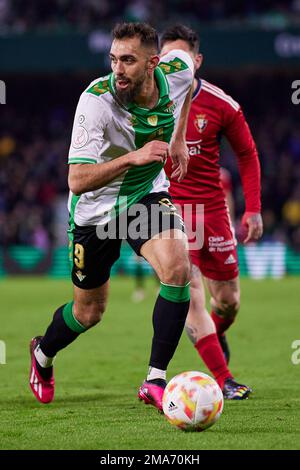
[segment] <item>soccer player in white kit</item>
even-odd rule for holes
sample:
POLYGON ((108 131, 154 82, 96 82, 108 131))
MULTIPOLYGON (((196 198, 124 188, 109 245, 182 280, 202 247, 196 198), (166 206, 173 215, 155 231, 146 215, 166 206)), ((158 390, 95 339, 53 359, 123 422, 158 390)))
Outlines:
POLYGON ((92 82, 81 95, 75 116, 69 156, 70 217, 69 240, 74 296, 72 301, 58 308, 44 336, 35 337, 31 342, 30 388, 39 402, 50 403, 54 397, 53 357, 80 335, 100 321, 107 302, 111 267, 119 257, 122 238, 126 239, 138 255, 142 255, 152 266, 160 279, 161 287, 153 312, 153 336, 148 375, 139 391, 138 398, 161 409, 167 367, 175 351, 183 330, 189 306, 190 265, 182 220, 168 193, 169 183, 163 168, 168 154, 173 156, 173 177, 181 180, 187 172, 188 153, 185 141, 186 121, 194 69, 190 56, 184 51, 174 50, 160 61, 158 54, 158 40, 156 31, 148 25, 139 23, 126 23, 115 26, 110 54, 113 73, 92 82), (157 209, 158 219, 154 221, 152 208, 157 209), (136 237, 137 225, 141 226, 136 237))

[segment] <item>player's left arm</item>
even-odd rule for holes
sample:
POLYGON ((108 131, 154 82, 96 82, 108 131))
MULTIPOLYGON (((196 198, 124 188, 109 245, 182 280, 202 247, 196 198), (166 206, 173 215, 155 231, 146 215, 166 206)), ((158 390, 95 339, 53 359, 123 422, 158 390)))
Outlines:
POLYGON ((180 49, 172 49, 166 54, 162 58, 165 66, 170 68, 174 67, 175 69, 170 73, 169 78, 173 83, 172 87, 175 89, 176 100, 181 101, 181 97, 185 97, 184 101, 180 110, 180 114, 170 142, 169 152, 172 163, 172 172, 171 177, 181 182, 185 176, 187 172, 189 157, 188 148, 186 142, 186 133, 192 95, 192 86, 194 75, 194 65, 190 56, 187 52, 180 49))
POLYGON ((245 212, 242 219, 242 224, 247 228, 247 235, 244 241, 246 243, 252 240, 259 240, 263 233, 263 223, 261 215, 261 172, 259 159, 257 149, 252 135, 240 106, 238 110, 230 110, 225 129, 225 134, 231 145, 238 159, 238 166, 242 184, 245 200, 245 212))
POLYGON ((189 160, 189 156, 188 147, 186 143, 186 136, 188 119, 190 108, 193 91, 192 85, 190 90, 186 96, 184 103, 182 107, 180 117, 178 123, 171 140, 169 150, 170 155, 172 162, 172 170, 171 179, 177 179, 180 183, 186 174, 189 160))

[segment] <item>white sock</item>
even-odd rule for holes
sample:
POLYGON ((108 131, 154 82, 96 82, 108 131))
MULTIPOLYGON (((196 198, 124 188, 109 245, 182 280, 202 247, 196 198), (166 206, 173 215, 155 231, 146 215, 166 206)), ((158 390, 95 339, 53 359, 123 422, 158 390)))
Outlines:
POLYGON ((166 370, 163 370, 155 368, 150 366, 148 371, 147 380, 160 379, 166 380, 166 370))
POLYGON ((35 349, 34 352, 35 357, 40 366, 46 368, 51 367, 55 358, 56 357, 51 358, 46 356, 42 351, 40 348, 39 344, 35 349))

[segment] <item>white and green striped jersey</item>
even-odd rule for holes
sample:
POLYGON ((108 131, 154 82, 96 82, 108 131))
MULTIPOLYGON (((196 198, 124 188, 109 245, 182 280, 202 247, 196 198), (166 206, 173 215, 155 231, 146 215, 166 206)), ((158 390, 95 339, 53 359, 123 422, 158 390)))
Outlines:
MULTIPOLYGON (((81 95, 75 115, 69 157, 69 164, 84 163, 104 163, 142 147, 149 141, 156 140, 170 141, 180 115, 181 109, 193 79, 193 64, 191 58, 186 52, 179 50, 174 50, 163 57, 155 71, 155 77, 159 92, 159 99, 157 105, 151 109, 140 108, 133 104, 126 107, 119 104, 114 97, 114 73, 93 81, 81 95)), ((80 226, 106 224, 112 217, 112 213, 117 214, 137 202, 146 195, 153 192, 166 191, 170 186, 161 163, 154 162, 146 165, 133 167, 100 189, 76 196, 70 192, 68 206, 71 218, 71 225, 75 223, 80 226)))

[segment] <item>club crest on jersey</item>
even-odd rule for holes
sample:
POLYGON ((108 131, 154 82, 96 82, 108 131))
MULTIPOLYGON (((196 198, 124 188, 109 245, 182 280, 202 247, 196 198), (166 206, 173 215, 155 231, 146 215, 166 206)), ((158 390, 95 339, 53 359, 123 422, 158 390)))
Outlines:
POLYGON ((156 126, 158 122, 158 116, 156 115, 152 115, 150 116, 149 116, 147 120, 150 125, 152 126, 156 126))
POLYGON ((195 126, 197 130, 201 133, 203 132, 207 125, 208 121, 205 114, 200 114, 198 115, 197 115, 195 120, 194 121, 195 126))

